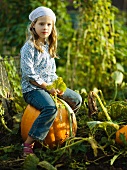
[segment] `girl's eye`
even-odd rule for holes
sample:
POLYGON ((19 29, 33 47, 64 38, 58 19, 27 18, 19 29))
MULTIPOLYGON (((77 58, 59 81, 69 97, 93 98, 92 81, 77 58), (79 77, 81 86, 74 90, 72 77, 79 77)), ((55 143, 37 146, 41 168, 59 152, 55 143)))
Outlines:
MULTIPOLYGON (((44 23, 39 23, 40 26, 44 26, 46 24, 44 23)), ((47 23, 48 27, 49 26, 53 25, 51 23, 47 23)))
POLYGON ((45 25, 43 24, 45 23, 40 23, 41 26, 45 25))

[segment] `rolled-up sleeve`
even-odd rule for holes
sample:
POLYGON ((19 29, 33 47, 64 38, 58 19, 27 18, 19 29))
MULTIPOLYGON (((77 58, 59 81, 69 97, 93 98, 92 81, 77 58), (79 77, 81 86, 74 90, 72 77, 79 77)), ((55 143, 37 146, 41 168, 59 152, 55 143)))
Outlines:
POLYGON ((34 68, 34 50, 28 46, 26 46, 22 49, 21 50, 21 71, 23 75, 26 80, 31 81, 29 80, 36 81, 40 86, 44 81, 37 73, 34 68))

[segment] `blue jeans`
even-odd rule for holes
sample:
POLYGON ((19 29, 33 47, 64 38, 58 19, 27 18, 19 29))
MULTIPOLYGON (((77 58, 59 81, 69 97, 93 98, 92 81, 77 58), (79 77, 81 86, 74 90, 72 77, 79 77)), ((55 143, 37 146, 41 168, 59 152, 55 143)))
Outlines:
MULTIPOLYGON (((50 128, 52 125, 57 114, 57 108, 54 101, 48 92, 43 89, 37 89, 39 90, 34 90, 23 94, 24 98, 26 102, 27 103, 31 105, 37 109, 40 110, 40 114, 36 120, 34 122, 29 132, 29 136, 30 136, 36 140, 38 140, 42 142, 44 140, 48 133, 50 128)), ((80 107, 82 102, 82 99, 80 95, 74 91, 68 88, 67 89, 62 96, 59 96, 59 98, 60 98, 67 102, 74 111, 76 113, 80 107)))

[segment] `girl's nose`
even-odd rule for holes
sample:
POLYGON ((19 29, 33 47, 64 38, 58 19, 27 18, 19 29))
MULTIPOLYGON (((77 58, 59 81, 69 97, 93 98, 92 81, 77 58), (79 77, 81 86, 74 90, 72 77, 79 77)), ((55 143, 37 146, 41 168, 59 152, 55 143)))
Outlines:
POLYGON ((47 29, 48 27, 46 23, 44 26, 44 29, 47 29))

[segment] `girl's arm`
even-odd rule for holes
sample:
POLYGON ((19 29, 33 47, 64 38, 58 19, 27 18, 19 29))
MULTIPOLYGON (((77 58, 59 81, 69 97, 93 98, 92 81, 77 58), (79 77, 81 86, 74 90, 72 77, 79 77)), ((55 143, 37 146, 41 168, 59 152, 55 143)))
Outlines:
POLYGON ((37 82, 33 81, 30 80, 30 83, 34 85, 44 89, 48 91, 50 94, 54 96, 54 95, 58 93, 58 90, 53 88, 51 90, 47 90, 46 87, 48 84, 45 82, 43 82, 40 86, 37 82))

